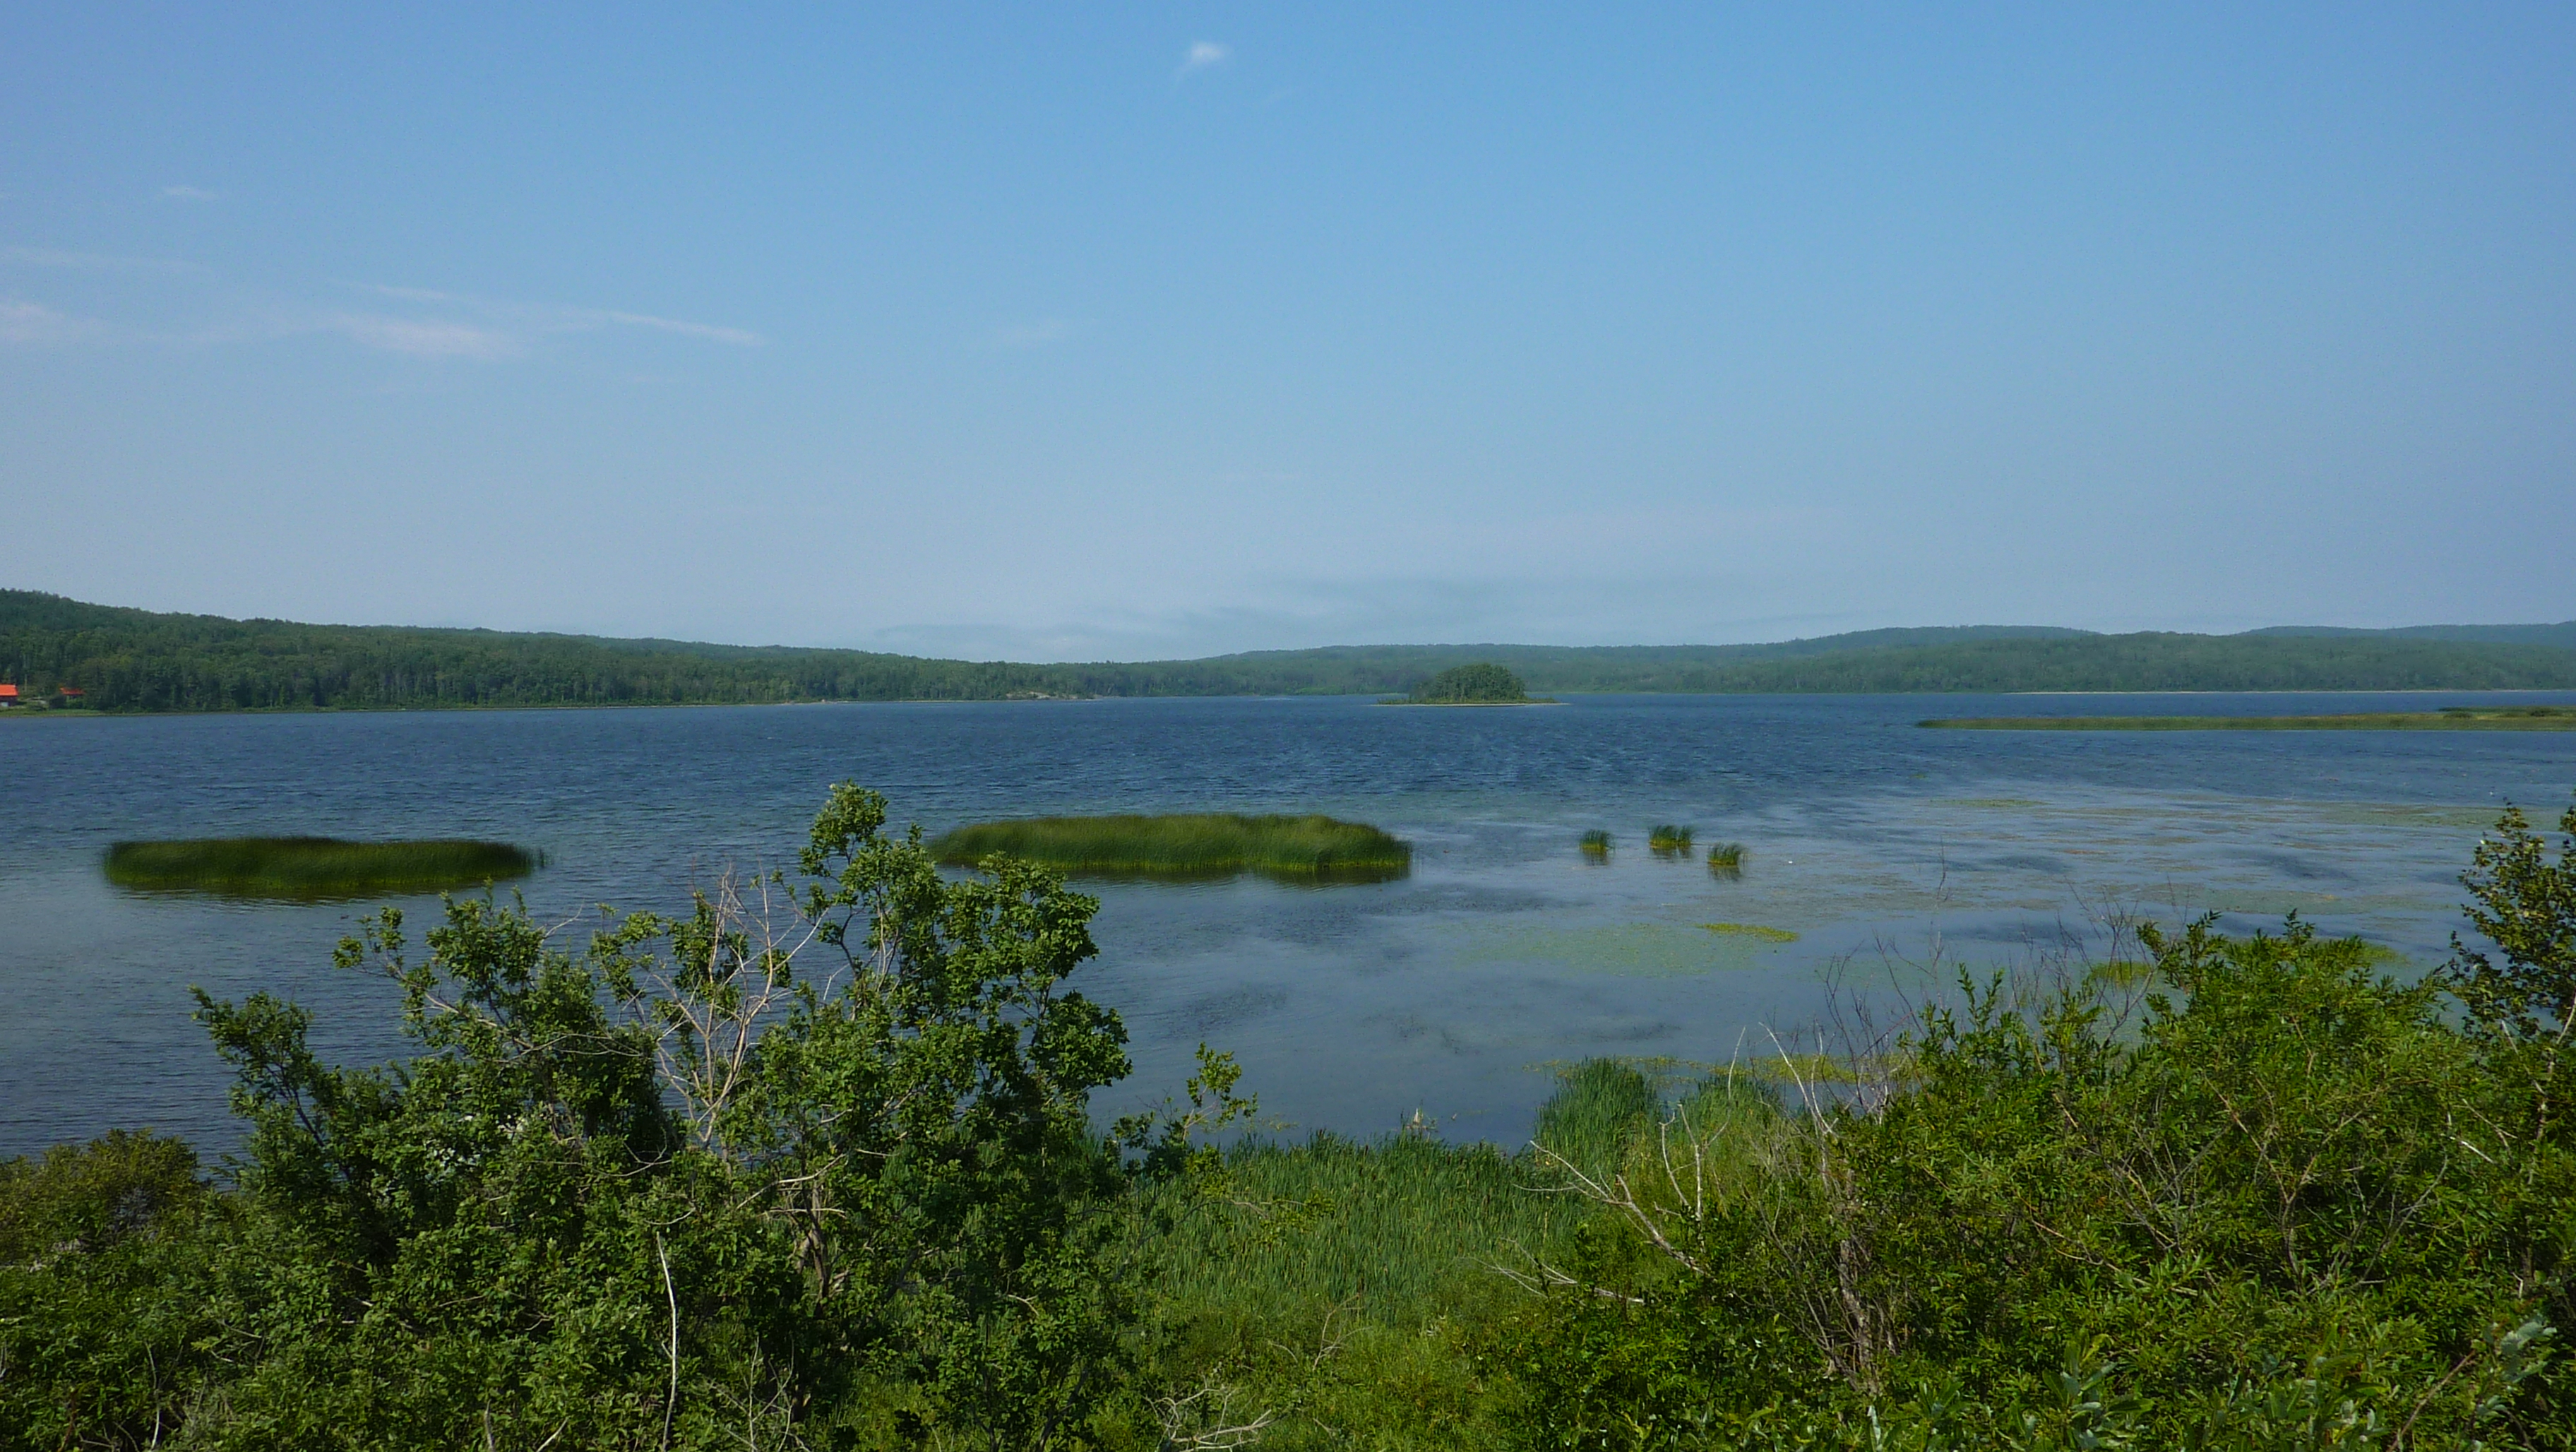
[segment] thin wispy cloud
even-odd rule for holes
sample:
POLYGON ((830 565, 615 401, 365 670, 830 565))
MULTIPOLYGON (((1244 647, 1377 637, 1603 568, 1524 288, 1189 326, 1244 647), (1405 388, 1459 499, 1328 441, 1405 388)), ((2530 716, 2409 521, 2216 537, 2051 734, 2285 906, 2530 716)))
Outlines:
POLYGON ((430 289, 387 285, 365 285, 365 290, 382 297, 463 309, 504 331, 528 334, 569 333, 612 327, 634 327, 741 347, 759 347, 766 341, 760 334, 743 329, 618 310, 509 302, 430 289))
POLYGON ((87 342, 95 337, 108 337, 114 330, 94 317, 76 317, 27 299, 7 299, 0 295, 0 342, 87 342))
POLYGON ((462 323, 397 318, 360 314, 338 314, 326 326, 370 348, 417 358, 495 360, 518 353, 519 345, 505 333, 462 323))
POLYGON ((1230 59, 1231 49, 1227 44, 1203 40, 1192 43, 1175 76, 1183 76, 1222 64, 1230 59))
POLYGON ((189 201, 212 201, 218 199, 218 194, 212 191, 189 185, 170 185, 162 188, 160 194, 164 198, 189 201))
POLYGON ((189 279, 180 296, 128 297, 121 322, 74 316, 25 297, 0 294, 0 344, 136 344, 194 348, 294 337, 335 336, 375 351, 421 360, 501 361, 528 355, 548 338, 623 329, 639 329, 734 347, 758 347, 766 340, 750 330, 628 311, 508 302, 423 288, 360 284, 341 284, 398 306, 316 307, 279 298, 239 295, 214 285, 211 270, 187 261, 20 246, 0 247, 0 276, 18 268, 128 275, 138 287, 144 274, 170 274, 189 279))
POLYGON ((603 311, 592 315, 604 321, 621 325, 640 327, 737 346, 760 346, 765 341, 759 334, 746 330, 616 311, 603 311))
POLYGON ((205 270, 200 264, 176 259, 143 258, 28 247, 0 248, 0 262, 52 268, 93 271, 193 272, 205 270))
POLYGON ((95 329, 87 320, 72 318, 39 304, 16 299, 0 298, 0 342, 25 344, 70 341, 95 329))

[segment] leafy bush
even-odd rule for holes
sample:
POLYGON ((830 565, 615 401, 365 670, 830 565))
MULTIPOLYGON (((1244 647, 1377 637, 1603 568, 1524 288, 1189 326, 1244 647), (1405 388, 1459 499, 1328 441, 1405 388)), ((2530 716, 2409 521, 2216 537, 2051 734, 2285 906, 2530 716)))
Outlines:
MULTIPOLYGON (((1679 1114, 1586 1188, 1603 1208, 1550 1297, 1492 1363, 1518 1387, 1513 1426, 1526 1446, 1862 1445, 1898 1426, 1919 1445, 2468 1445, 2570 1446, 2569 1384, 2552 1357, 2552 1328, 2569 1324, 2576 1188, 2559 1061, 2536 1062, 2516 1006, 2554 993, 2552 935, 2515 951, 2526 994, 2480 993, 2474 954, 2462 976, 2406 986, 2372 974, 2365 944, 2321 940, 2295 919, 2280 936, 2148 935, 2158 986, 2130 1024, 2090 985, 2070 985, 2027 1007, 2001 981, 1964 981, 1957 1005, 1927 1011, 1880 1092, 1774 1108, 1746 1095, 1679 1114), (2494 1005, 2461 1024, 2443 1006, 2448 982, 2494 1005)), ((2567 865, 2535 874, 2511 832, 2480 857, 2494 912, 2528 923, 2567 865)))

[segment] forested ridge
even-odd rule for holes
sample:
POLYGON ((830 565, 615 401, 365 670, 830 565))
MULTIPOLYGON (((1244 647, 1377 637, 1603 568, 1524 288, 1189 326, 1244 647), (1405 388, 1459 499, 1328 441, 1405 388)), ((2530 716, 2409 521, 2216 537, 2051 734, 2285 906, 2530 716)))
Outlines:
POLYGON ((0 590, 0 677, 38 699, 73 686, 91 708, 120 712, 754 703, 885 700, 991 700, 1053 696, 1360 694, 1409 691, 1439 671, 1486 660, 1516 671, 1533 691, 1754 693, 2576 688, 2576 627, 2420 627, 2397 631, 2274 630, 2227 636, 2156 633, 2103 635, 2045 627, 1957 627, 1872 631, 1778 643, 1716 646, 1567 647, 1472 644, 1264 651, 1176 662, 1036 664, 929 659, 877 652, 435 628, 327 625, 167 613, 94 605, 40 592, 0 590))

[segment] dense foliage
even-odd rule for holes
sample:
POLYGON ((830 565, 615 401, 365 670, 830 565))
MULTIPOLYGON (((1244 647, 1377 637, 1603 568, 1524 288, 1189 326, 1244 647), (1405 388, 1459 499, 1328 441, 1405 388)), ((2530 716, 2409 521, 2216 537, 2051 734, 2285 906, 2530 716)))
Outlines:
POLYGON ((490 631, 318 625, 161 613, 91 605, 37 592, 0 590, 0 677, 39 697, 67 685, 82 689, 89 708, 117 711, 410 708, 1175 695, 1374 694, 1404 691, 1443 669, 1484 660, 1514 672, 1539 691, 1830 692, 2576 688, 2576 652, 2556 633, 2456 640, 2409 634, 2097 635, 2045 628, 1977 627, 1874 631, 1763 645, 1642 647, 1420 646, 1256 652, 1190 661, 1046 665, 935 660, 861 651, 735 646, 490 631))
POLYGON ((2561 1341, 2575 1313, 2576 808, 2554 845, 2509 812, 2466 874, 2474 936, 2420 983, 2381 977, 2366 946, 2306 929, 2230 940, 2204 924, 2143 936, 2153 971, 1979 978, 1833 1063, 1787 1056, 1663 1090, 1636 1066, 1597 1060, 1570 1070, 1525 1153, 1442 1145, 1419 1115, 1390 1140, 1199 1148, 1192 1136, 1241 1117, 1230 1063, 1206 1054, 1187 1106, 1101 1130, 1086 1098, 1126 1070, 1117 1017, 1060 985, 1089 954, 1092 902, 1007 859, 947 880, 869 794, 843 788, 817 823, 785 937, 759 931, 758 882, 716 892, 687 919, 613 922, 575 959, 513 908, 460 901, 414 963, 389 913, 342 954, 399 982, 419 1057, 381 1071, 325 1067, 306 1050, 304 1011, 267 998, 203 1007, 252 1131, 240 1163, 209 1179, 184 1145, 133 1133, 0 1166, 0 1446, 1467 1448, 2571 1448, 2576 1387, 2561 1341))
POLYGON ((1412 689, 1410 701, 1423 704, 1514 704, 1530 700, 1522 678, 1507 667, 1488 661, 1477 661, 1444 669, 1412 689))

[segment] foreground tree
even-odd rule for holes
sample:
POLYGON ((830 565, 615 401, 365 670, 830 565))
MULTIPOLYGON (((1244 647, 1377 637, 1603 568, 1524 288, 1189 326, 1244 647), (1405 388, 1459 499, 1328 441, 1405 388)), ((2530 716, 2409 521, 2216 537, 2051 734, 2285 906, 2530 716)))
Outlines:
POLYGON ((1118 1017, 1061 984, 1096 951, 1087 926, 1098 904, 1043 870, 997 859, 982 877, 944 879, 914 833, 888 835, 880 796, 836 787, 801 857, 804 881, 727 879, 681 920, 638 915, 609 926, 576 958, 518 906, 453 900, 415 959, 398 910, 377 914, 338 959, 398 983, 416 1056, 386 1069, 332 1067, 308 1048, 309 1012, 265 995, 200 1007, 251 1127, 232 1196, 204 1196, 182 1147, 136 1138, 10 1170, 39 1180, 0 1231, 0 1446, 457 1447, 783 1445, 809 1431, 840 1441, 1034 1448, 1081 1444, 1106 1403, 1125 1395, 1139 1306, 1123 1189, 1137 1175, 1203 1170, 1191 1130, 1242 1113, 1218 1059, 1207 1114, 1094 1130, 1087 1099, 1128 1072, 1118 1017))

